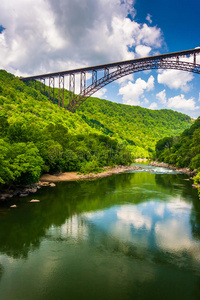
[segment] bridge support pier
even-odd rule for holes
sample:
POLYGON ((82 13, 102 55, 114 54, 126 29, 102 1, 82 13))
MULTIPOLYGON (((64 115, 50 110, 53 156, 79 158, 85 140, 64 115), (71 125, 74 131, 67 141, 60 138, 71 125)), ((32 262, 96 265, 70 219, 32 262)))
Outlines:
POLYGON ((42 84, 43 84, 43 91, 45 96, 45 78, 42 78, 40 79, 42 84))
POLYGON ((85 72, 81 72, 80 75, 80 94, 82 94, 82 92, 86 87, 86 73, 85 72))
POLYGON ((55 78, 53 77, 49 77, 49 101, 51 101, 52 100, 51 95, 51 87, 53 90, 53 104, 54 102, 54 92, 55 82, 55 78))
POLYGON ((92 70, 92 85, 94 85, 95 87, 97 80, 97 70, 92 70))
POLYGON ((72 72, 69 76, 69 106, 72 102, 73 104, 75 92, 75 74, 73 73, 72 72))
POLYGON ((59 73, 59 95, 58 104, 60 108, 61 96, 61 88, 62 90, 62 106, 64 109, 64 76, 61 76, 59 73))
POLYGON ((44 94, 46 93, 50 101, 52 92, 53 94, 53 103, 54 101, 54 94, 55 78, 59 78, 59 90, 58 105, 61 106, 61 96, 62 98, 62 105, 64 108, 64 100, 65 96, 64 87, 65 76, 69 76, 69 103, 65 108, 72 112, 73 112, 89 97, 108 84, 124 76, 138 72, 154 69, 176 69, 182 71, 192 72, 200 75, 200 64, 198 64, 196 56, 200 54, 200 47, 194 49, 170 53, 157 55, 141 58, 95 66, 91 67, 87 67, 71 70, 34 76, 30 76, 19 80, 28 81, 28 86, 33 86, 33 80, 39 80, 44 83, 44 87, 40 86, 40 89, 44 89, 44 94), (79 95, 75 95, 75 78, 77 75, 80 80, 80 91, 79 95), (90 84, 86 79, 89 73, 91 77, 90 84), (47 88, 45 84, 45 79, 47 79, 47 88), (49 84, 49 92, 44 88, 48 89, 49 84), (190 61, 187 59, 190 57, 190 61), (97 80, 97 74, 99 78, 97 80))
POLYGON ((104 77, 107 78, 108 78, 109 74, 109 68, 104 68, 104 77))

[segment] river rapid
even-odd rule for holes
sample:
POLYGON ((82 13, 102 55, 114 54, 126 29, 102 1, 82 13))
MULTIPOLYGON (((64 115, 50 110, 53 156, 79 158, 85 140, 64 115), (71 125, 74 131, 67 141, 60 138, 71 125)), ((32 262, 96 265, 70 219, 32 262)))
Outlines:
POLYGON ((32 196, 24 198, 15 198, 17 208, 1 207, 0 215, 0 300, 40 300, 47 299, 91 300, 165 299, 200 299, 200 202, 196 189, 192 188, 192 182, 186 174, 178 174, 172 170, 136 164, 144 169, 89 181, 59 182, 55 188, 45 187, 37 191, 33 198, 40 199, 40 203, 30 203, 32 196))

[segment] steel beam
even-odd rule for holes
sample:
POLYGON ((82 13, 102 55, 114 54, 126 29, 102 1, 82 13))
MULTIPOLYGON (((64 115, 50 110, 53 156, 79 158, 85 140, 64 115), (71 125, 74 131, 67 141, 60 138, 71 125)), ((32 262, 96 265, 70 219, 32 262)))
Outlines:
POLYGON ((69 105, 74 102, 75 90, 75 74, 73 73, 72 72, 69 76, 69 105))
POLYGON ((104 77, 108 77, 109 75, 109 69, 110 68, 106 67, 104 69, 104 77))
POLYGON ((95 70, 92 70, 92 85, 95 85, 96 87, 97 77, 97 70, 93 69, 95 70))
POLYGON ((86 72, 81 72, 80 75, 80 93, 81 95, 84 89, 85 91, 86 85, 86 72))
POLYGON ((84 92, 84 96, 76 96, 72 105, 68 107, 69 110, 73 112, 89 97, 98 90, 105 86, 106 85, 122 77, 136 72, 148 70, 153 69, 176 69, 189 72, 193 72, 199 74, 200 74, 200 65, 196 65, 195 69, 193 65, 195 64, 182 61, 172 60, 159 60, 151 62, 150 60, 145 62, 136 64, 132 64, 122 67, 121 66, 117 68, 117 70, 109 74, 109 78, 108 76, 104 76, 98 80, 97 80, 95 84, 96 85, 92 84, 86 88, 84 92))
POLYGON ((49 101, 51 101, 51 89, 53 89, 53 100, 52 98, 54 104, 54 92, 55 82, 55 78, 53 77, 49 77, 49 101))
POLYGON ((60 108, 61 96, 61 89, 62 91, 62 106, 64 109, 64 76, 59 75, 59 92, 58 105, 60 108))
POLYGON ((63 90, 63 107, 64 105, 64 76, 69 74, 69 105, 66 107, 70 110, 73 111, 90 96, 98 90, 110 83, 124 76, 137 72, 154 69, 175 69, 200 74, 200 65, 197 64, 196 59, 196 55, 200 54, 200 48, 165 54, 142 58, 119 62, 84 68, 74 70, 64 71, 58 73, 54 73, 28 77, 20 79, 24 81, 29 80, 37 80, 38 78, 44 80, 44 93, 45 91, 45 78, 49 78, 49 101, 51 98, 51 93, 52 91, 51 86, 53 86, 53 103, 54 101, 54 79, 59 76, 59 99, 58 103, 60 107, 61 99, 61 87, 63 90), (76 74, 80 75, 80 94, 75 96, 75 76, 76 74), (91 83, 87 88, 86 83, 86 77, 87 73, 92 73, 92 81, 91 83), (187 62, 181 58, 186 57, 193 55, 193 63, 187 62), (103 76, 98 79, 97 76, 98 71, 103 71, 103 76))
POLYGON ((42 77, 50 78, 49 77, 49 76, 54 77, 58 77, 60 73, 60 75, 68 75, 71 73, 77 74, 83 71, 87 72, 91 72, 92 70, 96 70, 101 71, 99 70, 104 70, 104 68, 109 67, 109 69, 114 68, 115 68, 119 65, 123 66, 132 63, 136 63, 149 60, 150 59, 156 61, 154 60, 166 59, 175 58, 178 56, 179 58, 183 57, 187 57, 189 55, 193 55, 194 53, 199 54, 200 54, 200 48, 196 48, 196 49, 185 50, 183 51, 175 52, 147 57, 134 59, 131 60, 118 62, 100 65, 89 67, 82 68, 71 70, 70 70, 48 74, 39 75, 27 77, 21 79, 19 80, 26 81, 32 79, 38 79, 42 77))

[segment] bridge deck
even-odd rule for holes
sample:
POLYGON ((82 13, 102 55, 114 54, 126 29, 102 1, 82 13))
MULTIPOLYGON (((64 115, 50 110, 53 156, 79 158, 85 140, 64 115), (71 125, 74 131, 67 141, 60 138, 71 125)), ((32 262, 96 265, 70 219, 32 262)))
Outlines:
POLYGON ((99 65, 88 67, 80 68, 72 70, 61 71, 59 72, 49 73, 38 75, 37 75, 26 77, 21 78, 20 80, 24 81, 31 80, 35 80, 43 78, 43 79, 51 77, 56 77, 65 75, 78 73, 83 72, 89 72, 95 70, 103 70, 106 68, 113 68, 124 65, 132 63, 137 63, 152 60, 150 61, 165 59, 175 57, 183 57, 194 54, 200 53, 200 46, 199 48, 182 51, 175 52, 164 54, 157 55, 153 56, 145 57, 129 60, 117 62, 106 64, 99 65))

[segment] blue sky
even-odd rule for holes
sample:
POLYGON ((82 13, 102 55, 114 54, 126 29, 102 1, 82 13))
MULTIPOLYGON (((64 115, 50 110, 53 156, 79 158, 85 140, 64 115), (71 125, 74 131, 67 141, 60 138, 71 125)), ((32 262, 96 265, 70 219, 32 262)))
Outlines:
MULTIPOLYGON (((200 28, 199 19, 200 3, 196 0, 192 1, 162 0, 81 0, 56 0, 1 0, 0 5, 0 69, 5 69, 10 72, 22 76, 52 72, 118 61, 150 55, 191 49, 200 46, 199 35, 200 28)), ((124 104, 137 105, 153 109, 167 108, 176 110, 197 118, 200 114, 200 76, 190 73, 178 71, 154 71, 148 72, 142 72, 129 76, 107 86, 98 92, 96 96, 124 104)), ((197 61, 200 63, 200 56, 197 61)))

